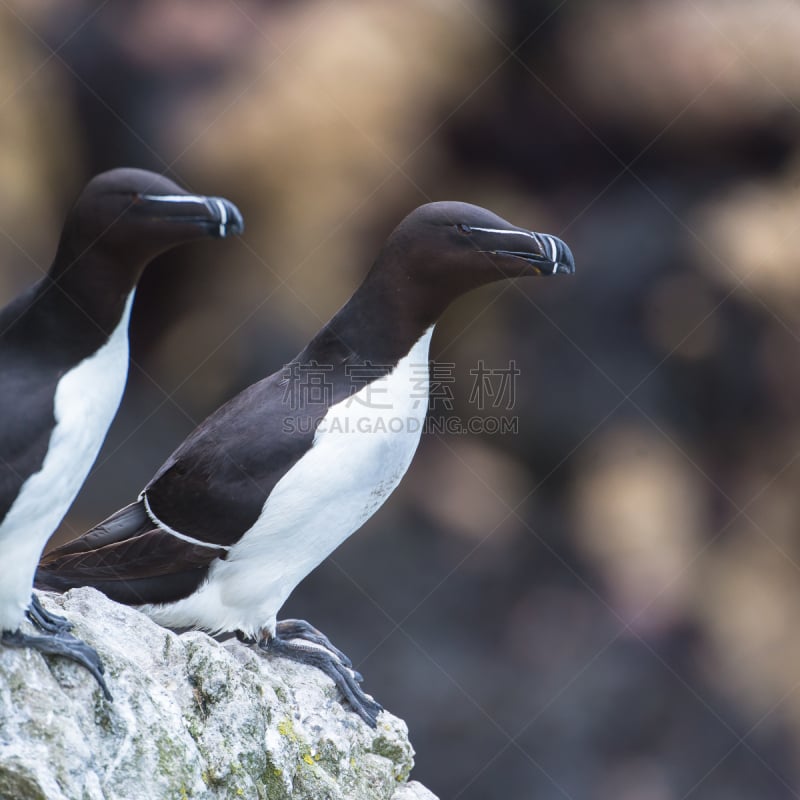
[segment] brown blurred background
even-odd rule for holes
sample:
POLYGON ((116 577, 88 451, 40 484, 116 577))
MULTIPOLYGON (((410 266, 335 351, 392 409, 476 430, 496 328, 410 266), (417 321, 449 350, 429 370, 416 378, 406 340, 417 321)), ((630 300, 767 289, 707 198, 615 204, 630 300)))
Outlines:
POLYGON ((226 195, 240 205, 248 225, 244 239, 187 246, 153 263, 141 284, 131 326, 133 363, 125 399, 98 463, 59 535, 69 539, 135 497, 144 482, 197 422, 231 395, 292 357, 355 287, 387 233, 414 206, 432 199, 458 199, 486 205, 517 224, 563 236, 577 257, 576 278, 491 286, 459 301, 436 328, 433 356, 456 365, 452 417, 519 417, 518 435, 429 435, 399 490, 373 519, 297 589, 283 614, 309 618, 352 656, 370 692, 408 723, 418 754, 415 776, 444 798, 660 800, 798 797, 800 730, 800 346, 800 5, 794 0, 605 0, 485 0, 229 0, 5 1, 0 6, 0 291, 3 301, 37 278, 49 263, 64 213, 90 175, 121 164, 163 171, 191 190, 226 195), (476 363, 504 369, 512 358, 520 370, 513 409, 477 409, 469 398, 476 363))

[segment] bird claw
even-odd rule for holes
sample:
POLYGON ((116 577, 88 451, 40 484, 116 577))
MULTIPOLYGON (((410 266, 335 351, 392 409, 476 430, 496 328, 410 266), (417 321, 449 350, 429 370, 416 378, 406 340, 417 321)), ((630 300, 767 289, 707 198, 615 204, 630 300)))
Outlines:
POLYGON ((330 652, 347 668, 352 669, 352 663, 348 656, 331 643, 328 637, 305 620, 295 619, 287 619, 276 623, 276 635, 284 639, 300 639, 322 647, 330 652))
POLYGON ((53 655, 65 657, 82 665, 92 674, 102 690, 107 700, 114 700, 103 677, 104 667, 96 650, 84 642, 68 633, 64 632, 43 636, 31 636, 18 631, 3 631, 0 640, 5 646, 34 649, 46 655, 53 655))
POLYGON ((25 613, 29 620, 38 628, 45 633, 56 634, 60 634, 67 633, 73 629, 73 624, 66 618, 52 613, 48 611, 43 607, 36 594, 32 592, 31 601, 25 613))
POLYGON ((350 660, 336 648, 332 646, 326 637, 306 622, 295 620, 288 620, 276 624, 276 633, 258 641, 257 646, 265 652, 284 657, 294 661, 316 667, 331 678, 355 712, 371 727, 377 727, 377 718, 383 707, 361 689, 358 684, 363 680, 363 676, 352 668, 350 660), (309 643, 304 645, 303 640, 309 643))

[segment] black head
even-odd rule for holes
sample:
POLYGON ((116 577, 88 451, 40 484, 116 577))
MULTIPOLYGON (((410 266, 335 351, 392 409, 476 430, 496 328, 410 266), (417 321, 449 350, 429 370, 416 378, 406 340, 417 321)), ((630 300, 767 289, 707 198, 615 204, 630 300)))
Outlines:
POLYGON ((398 244, 414 255, 408 265, 413 278, 423 280, 442 275, 458 284, 468 285, 472 288, 497 280, 530 276, 545 276, 574 273, 575 268, 572 254, 565 243, 552 235, 536 233, 513 225, 487 209, 462 202, 435 202, 418 207, 405 218, 391 235, 386 245, 398 244))
POLYGON ((191 194, 163 176, 144 170, 121 168, 97 175, 87 184, 65 222, 59 254, 61 261, 74 261, 90 251, 108 256, 114 263, 142 268, 155 256, 178 244, 202 237, 221 237, 241 233, 244 227, 241 214, 233 204, 222 198, 191 194))
POLYGON ((460 202, 437 202, 424 205, 411 212, 391 233, 361 285, 347 302, 298 357, 300 362, 314 359, 323 363, 335 353, 346 358, 354 357, 377 364, 393 364, 406 355, 425 330, 436 322, 449 305, 462 294, 486 284, 504 279, 574 273, 574 260, 569 248, 558 238, 516 227, 487 209, 460 202))
POLYGON ((243 232, 243 221, 238 209, 226 199, 191 194, 161 175, 137 169, 116 169, 98 175, 87 184, 67 218, 62 231, 57 253, 46 280, 40 282, 41 289, 50 299, 69 298, 68 306, 83 312, 84 316, 105 332, 111 331, 119 320, 126 301, 148 263, 158 255, 179 244, 203 237, 220 237, 243 232))
POLYGON ((418 207, 405 218, 389 237, 368 279, 383 284, 388 291, 397 290, 405 307, 419 310, 418 318, 433 323, 451 302, 467 291, 498 280, 575 273, 574 257, 566 244, 555 236, 537 233, 515 226, 482 207, 460 202, 435 202, 418 207))

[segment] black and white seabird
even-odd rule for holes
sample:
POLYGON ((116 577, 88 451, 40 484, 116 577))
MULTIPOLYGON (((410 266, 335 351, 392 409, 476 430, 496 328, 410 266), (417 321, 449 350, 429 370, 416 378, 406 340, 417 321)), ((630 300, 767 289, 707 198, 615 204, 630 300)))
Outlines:
POLYGON ((232 203, 222 198, 192 195, 159 174, 133 169, 118 169, 96 176, 87 185, 66 219, 54 260, 47 274, 0 311, 0 642, 11 647, 30 647, 45 653, 65 656, 87 666, 110 698, 96 651, 67 632, 72 627, 65 618, 47 613, 32 593, 35 568, 47 541, 66 514, 94 462, 120 402, 128 372, 128 324, 137 282, 149 260, 175 245, 204 236, 222 237, 243 230, 241 215, 232 203), (27 636, 18 629, 26 610, 43 635, 27 636))
POLYGON ((91 584, 119 602, 136 605, 156 621, 168 627, 196 627, 215 633, 235 631, 243 641, 256 641, 263 650, 317 666, 330 676, 356 711, 372 727, 382 706, 361 691, 348 659, 318 631, 301 620, 276 621, 276 615, 296 585, 380 507, 400 481, 416 450, 428 404, 428 349, 434 325, 451 302, 469 290, 501 279, 575 272, 572 254, 561 240, 516 227, 486 209, 463 203, 438 201, 416 209, 393 231, 359 289, 293 361, 277 372, 250 386, 207 418, 168 459, 135 501, 78 539, 46 555, 37 571, 37 586, 58 590, 91 584))

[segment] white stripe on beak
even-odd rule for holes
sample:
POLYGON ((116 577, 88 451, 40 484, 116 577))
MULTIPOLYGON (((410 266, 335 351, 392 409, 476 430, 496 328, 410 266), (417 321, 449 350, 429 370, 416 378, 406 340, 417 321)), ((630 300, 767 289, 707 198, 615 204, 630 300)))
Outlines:
POLYGON ((551 259, 554 265, 553 273, 554 275, 558 267, 557 256, 557 247, 555 241, 553 237, 545 234, 544 237, 547 241, 551 251, 551 259))
POLYGON ((553 263, 553 269, 552 274, 556 274, 558 267, 558 260, 557 262, 558 249, 555 238, 547 234, 540 234, 538 237, 535 233, 522 230, 517 230, 497 229, 478 227, 472 227, 471 230, 508 235, 523 235, 532 238, 541 244, 542 239, 546 241, 550 254, 550 258, 553 263))
POLYGON ((219 233, 220 237, 225 237, 226 233, 227 211, 224 203, 218 198, 213 198, 213 201, 216 205, 219 211, 220 216, 219 233))

